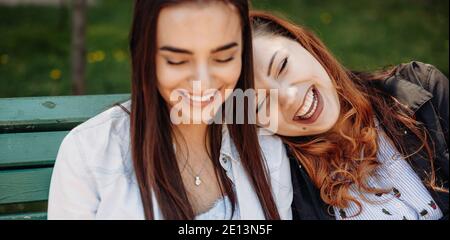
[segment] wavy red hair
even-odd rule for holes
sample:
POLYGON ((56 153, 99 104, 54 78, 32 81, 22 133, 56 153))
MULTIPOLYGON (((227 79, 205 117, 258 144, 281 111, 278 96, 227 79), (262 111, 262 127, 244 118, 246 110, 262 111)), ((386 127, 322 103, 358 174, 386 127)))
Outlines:
POLYGON ((351 72, 340 64, 318 37, 308 30, 289 21, 266 12, 258 11, 251 11, 251 16, 254 38, 268 36, 282 36, 295 40, 314 56, 326 70, 333 82, 340 98, 341 110, 339 119, 333 129, 320 135, 305 137, 282 137, 291 152, 303 166, 314 184, 320 191, 321 197, 327 205, 343 208, 348 207, 350 202, 357 204, 361 212, 361 204, 349 191, 354 184, 360 193, 386 193, 391 189, 378 189, 372 188, 367 184, 368 177, 375 173, 376 168, 380 165, 377 159, 378 145, 377 141, 379 133, 376 128, 374 116, 378 116, 381 124, 389 138, 406 159, 411 156, 423 150, 427 154, 430 161, 432 171, 425 184, 436 190, 447 191, 437 186, 433 158, 433 148, 425 128, 414 119, 410 110, 393 98, 374 86, 377 81, 385 79, 396 73, 395 67, 372 73, 351 72), (418 139, 418 144, 413 152, 407 152, 403 139, 404 128, 412 132, 418 139))

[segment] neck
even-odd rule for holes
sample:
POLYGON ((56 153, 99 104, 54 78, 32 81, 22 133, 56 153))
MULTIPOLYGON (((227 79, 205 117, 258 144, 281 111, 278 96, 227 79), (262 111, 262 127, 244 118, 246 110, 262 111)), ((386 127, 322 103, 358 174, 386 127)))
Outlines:
POLYGON ((210 142, 204 142, 209 140, 207 138, 207 134, 208 124, 181 124, 179 125, 174 125, 175 131, 175 136, 177 147, 181 147, 182 152, 185 152, 183 144, 186 144, 187 149, 191 149, 195 152, 200 151, 208 151, 205 147, 210 142))

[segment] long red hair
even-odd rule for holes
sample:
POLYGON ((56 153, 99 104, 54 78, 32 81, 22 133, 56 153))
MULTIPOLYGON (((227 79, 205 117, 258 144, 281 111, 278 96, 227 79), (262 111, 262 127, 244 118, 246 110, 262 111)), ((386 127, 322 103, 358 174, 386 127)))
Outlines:
POLYGON ((255 38, 261 36, 283 36, 297 41, 320 62, 332 79, 339 96, 341 107, 340 117, 333 129, 325 133, 314 136, 302 137, 282 137, 285 143, 296 158, 302 164, 314 184, 320 191, 321 197, 325 203, 340 208, 347 208, 350 202, 357 204, 361 212, 361 203, 348 191, 353 184, 362 192, 375 193, 387 193, 389 189, 378 189, 372 188, 367 184, 368 179, 379 165, 377 158, 378 144, 378 134, 374 117, 377 116, 386 133, 406 159, 424 149, 429 159, 432 170, 425 184, 436 190, 447 191, 437 186, 433 158, 433 147, 425 128, 413 118, 410 110, 401 104, 395 99, 376 87, 374 83, 392 76, 396 71, 395 67, 372 73, 351 72, 342 66, 319 39, 310 31, 289 21, 269 13, 258 11, 252 11, 250 15, 255 38), (405 128, 412 132, 419 140, 414 152, 408 152, 403 141, 405 128))

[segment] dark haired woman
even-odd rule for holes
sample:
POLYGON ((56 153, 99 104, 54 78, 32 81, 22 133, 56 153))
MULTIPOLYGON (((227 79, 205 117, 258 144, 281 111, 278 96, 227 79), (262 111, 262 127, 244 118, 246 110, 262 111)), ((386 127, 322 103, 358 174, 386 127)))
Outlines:
POLYGON ((278 126, 277 133, 283 137, 290 153, 294 193, 293 213, 295 219, 344 219, 380 220, 409 219, 432 220, 448 218, 448 171, 449 167, 448 150, 448 103, 449 97, 448 79, 433 66, 417 62, 406 64, 376 73, 361 73, 348 71, 335 59, 320 40, 309 31, 268 13, 256 12, 251 14, 254 33, 254 47, 256 88, 278 90, 279 98, 261 97, 260 107, 264 101, 279 105, 279 114, 270 117, 277 118, 278 126))
POLYGON ((258 136, 256 125, 244 124, 209 124, 219 110, 207 111, 212 106, 221 106, 230 95, 229 90, 237 89, 246 90, 253 87, 251 35, 247 0, 209 1, 153 0, 136 0, 131 34, 132 78, 132 98, 121 107, 115 107, 82 124, 70 132, 60 147, 51 182, 48 213, 49 219, 213 219, 291 219, 292 188, 289 163, 282 141, 273 136, 258 136), (173 110, 181 110, 181 122, 177 121, 178 112, 173 110), (185 108, 192 109, 193 114, 184 112, 185 108))

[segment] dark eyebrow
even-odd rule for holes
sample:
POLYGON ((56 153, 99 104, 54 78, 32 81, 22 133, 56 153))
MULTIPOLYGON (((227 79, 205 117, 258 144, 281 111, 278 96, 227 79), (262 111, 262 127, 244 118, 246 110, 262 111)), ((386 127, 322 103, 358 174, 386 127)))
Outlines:
POLYGON ((238 46, 239 45, 235 42, 231 43, 230 43, 216 49, 211 52, 214 53, 215 53, 227 50, 238 46))
POLYGON ((279 51, 275 52, 270 61, 268 71, 267 76, 270 76, 271 71, 274 60, 278 52, 279 51))
POLYGON ((176 53, 185 54, 193 55, 193 53, 191 51, 183 49, 181 49, 169 46, 164 46, 159 49, 163 51, 168 51, 176 53))
MULTIPOLYGON (((193 52, 192 52, 188 50, 178 48, 169 46, 164 46, 159 49, 163 51, 168 51, 176 53, 193 55, 193 52)), ((238 46, 238 44, 234 42, 234 43, 227 44, 216 49, 211 52, 214 53, 215 53, 227 50, 232 48, 238 46)))

